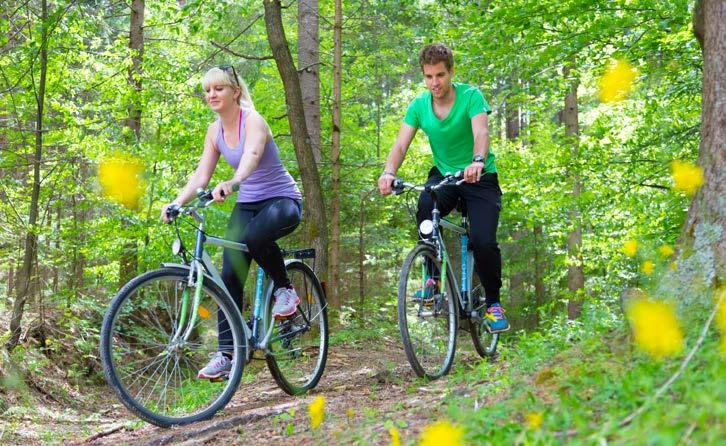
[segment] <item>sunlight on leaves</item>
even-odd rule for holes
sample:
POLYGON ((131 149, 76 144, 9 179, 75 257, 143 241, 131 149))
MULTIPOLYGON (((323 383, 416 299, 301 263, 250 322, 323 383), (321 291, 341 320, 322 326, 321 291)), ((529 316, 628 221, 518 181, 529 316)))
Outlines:
POLYGON ((420 446, 458 446, 463 445, 463 430, 460 426, 454 425, 447 421, 440 421, 433 424, 426 426, 423 431, 420 438, 420 446))
POLYGON ((671 164, 672 175, 674 182, 673 188, 678 191, 682 191, 691 196, 703 183, 704 179, 703 174, 703 170, 701 167, 689 162, 674 160, 671 164))
POLYGON ((98 171, 98 176, 104 196, 128 208, 133 209, 138 208, 140 198, 143 192, 143 187, 140 176, 144 169, 143 163, 138 159, 126 156, 114 156, 101 161, 98 171))
POLYGON ((632 239, 625 241, 623 247, 623 252, 629 257, 633 257, 635 256, 637 252, 638 244, 636 240, 632 239))
POLYGON ((322 423, 324 419, 325 415, 325 398, 322 396, 318 396, 308 407, 308 411, 310 419, 311 427, 316 430, 322 423))
POLYGON ((637 71, 632 67, 630 63, 623 59, 619 59, 610 64, 601 78, 599 82, 599 98, 603 103, 619 102, 625 99, 631 90, 635 79, 637 75, 637 71))
POLYGON ((401 440, 399 432, 396 427, 390 427, 389 431, 391 438, 390 446, 401 446, 401 440))
POLYGON ((659 302, 646 298, 641 298, 633 301, 626 312, 633 331, 634 341, 637 347, 657 359, 679 353, 683 348, 683 334, 672 304, 665 302, 659 302))

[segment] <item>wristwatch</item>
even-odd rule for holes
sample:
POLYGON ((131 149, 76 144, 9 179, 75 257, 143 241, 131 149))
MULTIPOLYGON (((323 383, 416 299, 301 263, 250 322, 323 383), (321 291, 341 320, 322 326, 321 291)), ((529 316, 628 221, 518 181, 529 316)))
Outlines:
POLYGON ((481 155, 475 155, 472 160, 472 162, 480 162, 484 164, 485 164, 485 158, 481 155))

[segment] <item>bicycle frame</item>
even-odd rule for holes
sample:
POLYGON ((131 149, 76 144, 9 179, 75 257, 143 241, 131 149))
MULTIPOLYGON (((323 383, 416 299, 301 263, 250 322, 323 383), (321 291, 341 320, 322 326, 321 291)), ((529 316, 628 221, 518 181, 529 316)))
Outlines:
MULTIPOLYGON (((225 285, 218 270, 214 265, 211 258, 204 248, 205 243, 212 245, 244 252, 249 252, 248 247, 244 244, 205 234, 205 216, 195 210, 190 210, 190 214, 198 224, 196 231, 195 243, 192 260, 189 264, 173 263, 163 263, 163 267, 175 267, 189 270, 188 287, 194 289, 194 297, 191 301, 191 308, 189 302, 190 298, 189 293, 185 291, 182 296, 182 318, 171 341, 176 342, 180 337, 184 342, 188 339, 195 324, 202 292, 204 276, 212 281, 232 300, 231 294, 225 285)), ((268 318, 263 318, 263 310, 269 307, 269 302, 272 297, 271 288, 264 294, 268 281, 267 276, 262 268, 258 266, 256 276, 255 293, 251 329, 244 322, 242 326, 246 347, 246 361, 250 360, 253 350, 260 350, 267 351, 274 326, 268 318), (264 337, 260 338, 260 333, 264 333, 264 337)), ((240 309, 236 309, 242 321, 245 321, 240 309)))

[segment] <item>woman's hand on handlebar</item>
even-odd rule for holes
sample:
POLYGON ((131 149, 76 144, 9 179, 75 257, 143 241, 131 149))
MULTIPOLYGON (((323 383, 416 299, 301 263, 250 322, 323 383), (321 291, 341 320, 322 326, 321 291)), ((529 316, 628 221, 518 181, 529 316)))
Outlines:
POLYGON ((221 182, 213 189, 212 194, 213 200, 216 202, 223 202, 227 196, 231 195, 235 191, 239 189, 239 181, 234 179, 221 182))

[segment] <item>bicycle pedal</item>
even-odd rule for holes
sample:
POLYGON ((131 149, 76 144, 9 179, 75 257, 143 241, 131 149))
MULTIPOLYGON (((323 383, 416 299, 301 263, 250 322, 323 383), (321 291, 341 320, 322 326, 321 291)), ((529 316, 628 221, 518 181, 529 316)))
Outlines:
POLYGON ((229 380, 229 376, 227 375, 223 375, 215 378, 209 378, 209 381, 213 383, 228 381, 229 380))

